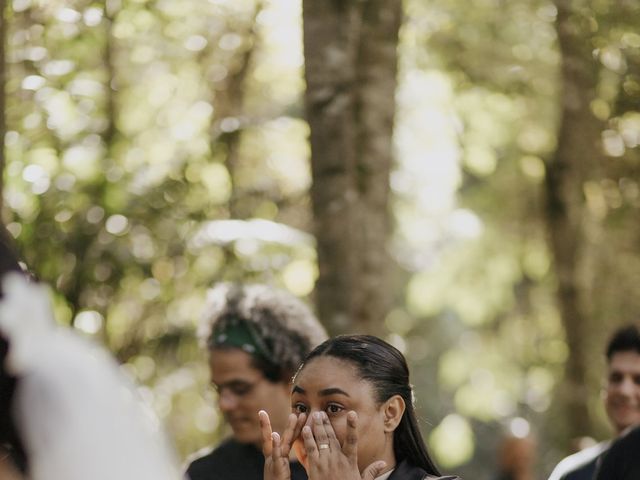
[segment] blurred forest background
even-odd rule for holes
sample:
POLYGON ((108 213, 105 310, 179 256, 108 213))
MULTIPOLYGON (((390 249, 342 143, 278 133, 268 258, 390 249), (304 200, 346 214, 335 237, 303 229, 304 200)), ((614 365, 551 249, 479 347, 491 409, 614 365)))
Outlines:
POLYGON ((205 289, 218 280, 260 281, 282 286, 312 303, 331 333, 363 331, 380 334, 403 350, 411 363, 419 411, 428 443, 444 470, 480 480, 494 476, 498 446, 504 436, 533 436, 538 442, 537 478, 544 478, 577 437, 605 438, 610 435, 600 400, 604 342, 614 327, 638 318, 640 306, 640 3, 635 0, 302 0, 11 0, 3 3, 2 98, 2 219, 31 270, 54 287, 57 318, 107 346, 142 387, 141 392, 161 415, 182 457, 221 438, 224 433, 195 333, 205 289))

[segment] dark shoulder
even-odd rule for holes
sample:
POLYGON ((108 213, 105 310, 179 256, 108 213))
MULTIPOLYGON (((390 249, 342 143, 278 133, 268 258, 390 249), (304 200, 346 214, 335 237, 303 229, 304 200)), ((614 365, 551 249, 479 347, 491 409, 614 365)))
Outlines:
POLYGON ((291 462, 290 465, 291 476, 291 480, 307 480, 307 475, 306 471, 302 465, 298 462, 291 462))
POLYGON ((630 432, 616 440, 612 445, 605 457, 606 458, 609 456, 615 457, 619 455, 627 457, 632 452, 638 452, 640 445, 640 427, 639 427, 630 431, 630 432))
MULTIPOLYGON (((262 453, 253 446, 239 443, 232 439, 228 439, 212 450, 201 451, 192 456, 186 472, 189 480, 263 480, 264 459, 262 453)), ((296 462, 291 464, 291 480, 307 480, 307 475, 301 464, 296 462)))
POLYGON ((640 451, 640 428, 636 428, 626 435, 620 438, 614 442, 609 450, 603 457, 596 479, 601 480, 611 479, 614 480, 637 480, 640 476, 640 458, 637 453, 640 451))
POLYGON ((441 477, 429 475, 424 469, 411 464, 405 460, 402 460, 396 467, 390 476, 388 480, 461 480, 456 476, 441 476, 441 477))
POLYGON ((591 480, 595 472, 597 463, 599 458, 602 454, 609 446, 609 442, 603 442, 566 457, 558 463, 549 477, 549 480, 591 480))
POLYGON ((189 468, 194 465, 210 465, 243 454, 247 454, 251 455, 254 449, 238 443, 232 439, 227 439, 214 448, 209 447, 201 450, 192 455, 189 459, 189 468))
POLYGON ((596 470, 598 458, 594 458, 594 459, 585 464, 578 467, 564 474, 561 478, 563 480, 591 480, 596 470))
POLYGON ((187 467, 187 474, 190 480, 222 480, 240 478, 262 480, 264 460, 262 454, 253 446, 241 444, 229 438, 212 450, 201 451, 197 453, 187 467))

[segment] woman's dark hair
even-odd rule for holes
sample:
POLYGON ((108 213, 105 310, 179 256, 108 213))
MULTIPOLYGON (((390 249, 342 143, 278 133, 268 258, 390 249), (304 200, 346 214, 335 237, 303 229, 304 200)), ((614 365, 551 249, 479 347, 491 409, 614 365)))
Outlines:
POLYGON ((390 344, 376 337, 368 335, 342 335, 330 339, 321 344, 309 353, 299 370, 316 357, 329 356, 351 363, 357 370, 358 376, 371 384, 376 396, 376 401, 380 404, 397 394, 403 398, 406 407, 400 423, 394 433, 394 452, 397 461, 407 460, 411 464, 425 470, 428 474, 439 476, 439 470, 429 455, 418 425, 413 403, 413 391, 409 379, 409 370, 403 354, 390 344))
MULTIPOLYGON (((0 447, 9 453, 17 466, 21 471, 26 471, 26 459, 20 438, 14 424, 12 414, 12 402, 17 382, 16 378, 8 374, 3 367, 9 346, 6 339, 0 334, 0 447)), ((9 237, 4 227, 0 226, 0 299, 2 298, 1 281, 5 274, 11 272, 22 272, 16 254, 9 237)))

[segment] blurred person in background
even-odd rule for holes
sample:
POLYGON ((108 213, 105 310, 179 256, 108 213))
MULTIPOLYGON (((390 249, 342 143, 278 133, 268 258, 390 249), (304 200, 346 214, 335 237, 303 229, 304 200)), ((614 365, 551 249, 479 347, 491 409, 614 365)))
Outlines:
MULTIPOLYGON (((606 348, 607 370, 606 385, 603 393, 605 409, 610 422, 614 429, 616 437, 621 437, 636 425, 640 425, 640 331, 637 324, 622 327, 614 332, 606 348)), ((548 480, 592 480, 594 476, 601 457, 609 447, 612 441, 605 441, 569 456, 562 460, 553 471, 548 480)))
MULTIPOLYGON (((233 434, 212 450, 201 454, 187 466, 187 473, 191 480, 262 480, 264 464, 261 430, 258 414, 259 409, 268 411, 275 429, 283 430, 291 412, 290 394, 292 378, 305 356, 317 345, 326 339, 326 332, 311 311, 300 299, 285 291, 258 284, 239 285, 222 283, 209 290, 199 336, 208 353, 211 382, 218 395, 218 407, 231 428, 233 434)), ((291 480, 303 480, 307 478, 304 470, 292 455, 291 480)))
POLYGON ((20 269, 7 237, 0 236, 0 341, 1 349, 0 368, 1 396, 0 410, 0 479, 5 480, 179 480, 181 476, 177 460, 156 418, 138 397, 134 386, 124 376, 112 356, 102 348, 68 328, 55 323, 48 293, 44 285, 31 281, 20 269))
POLYGON ((495 480, 534 480, 534 475, 533 470, 535 461, 536 451, 536 443, 532 437, 524 437, 508 436, 502 440, 498 454, 498 474, 495 480))

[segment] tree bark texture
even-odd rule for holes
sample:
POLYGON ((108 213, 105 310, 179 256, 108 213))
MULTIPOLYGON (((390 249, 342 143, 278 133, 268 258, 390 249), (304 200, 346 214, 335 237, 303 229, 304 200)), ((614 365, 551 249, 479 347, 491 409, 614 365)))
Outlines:
POLYGON ((591 427, 587 399, 598 393, 587 387, 589 357, 597 353, 588 348, 591 322, 586 270, 590 219, 590 213, 585 201, 584 186, 589 179, 596 176, 602 157, 600 139, 603 124, 592 113, 590 106, 596 95, 598 76, 598 66, 592 52, 589 21, 572 8, 572 1, 556 0, 557 12, 556 28, 561 58, 561 110, 557 149, 554 158, 549 162, 546 180, 546 216, 550 249, 554 259, 557 278, 557 299, 565 331, 569 354, 565 369, 565 379, 560 396, 566 406, 569 438, 590 433, 591 427))
POLYGON ((248 38, 248 46, 238 56, 238 63, 231 66, 230 71, 223 83, 213 91, 211 102, 216 113, 212 120, 211 131, 211 146, 212 152, 224 147, 225 153, 225 165, 231 178, 232 190, 229 202, 229 214, 231 218, 247 218, 246 208, 242 208, 242 198, 244 194, 239 186, 238 173, 240 162, 240 146, 244 129, 246 125, 244 106, 246 91, 246 80, 252 67, 253 58, 258 47, 259 37, 256 28, 258 16, 265 6, 259 1, 255 4, 252 21, 247 31, 242 36, 248 38), (237 127, 228 130, 222 129, 222 122, 231 119, 237 120, 237 127))
POLYGON ((352 331, 378 333, 391 304, 391 290, 389 284, 389 257, 387 247, 389 224, 388 205, 397 66, 397 38, 402 16, 401 0, 303 0, 305 71, 307 86, 305 97, 306 114, 310 127, 311 158, 313 182, 311 192, 318 249, 319 276, 315 291, 318 314, 333 334, 352 331))

